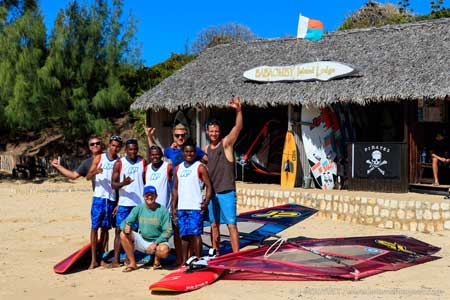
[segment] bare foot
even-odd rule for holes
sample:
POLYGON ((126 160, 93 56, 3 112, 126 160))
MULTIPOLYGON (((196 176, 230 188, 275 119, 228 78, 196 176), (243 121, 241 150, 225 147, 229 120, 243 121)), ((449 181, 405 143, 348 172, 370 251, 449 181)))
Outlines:
POLYGON ((121 267, 120 263, 116 262, 112 262, 112 263, 108 265, 108 268, 116 268, 121 267))
POLYGON ((122 271, 123 272, 131 272, 137 270, 137 266, 136 266, 129 265, 125 267, 122 271))
POLYGON ((89 267, 88 269, 93 269, 98 267, 100 265, 96 262, 92 262, 89 267))

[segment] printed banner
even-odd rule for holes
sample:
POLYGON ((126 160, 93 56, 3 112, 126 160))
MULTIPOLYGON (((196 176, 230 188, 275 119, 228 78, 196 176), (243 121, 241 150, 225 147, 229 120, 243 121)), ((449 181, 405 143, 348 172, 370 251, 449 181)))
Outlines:
POLYGON ((400 179, 401 173, 401 144, 379 143, 356 143, 352 145, 352 178, 379 178, 400 179))

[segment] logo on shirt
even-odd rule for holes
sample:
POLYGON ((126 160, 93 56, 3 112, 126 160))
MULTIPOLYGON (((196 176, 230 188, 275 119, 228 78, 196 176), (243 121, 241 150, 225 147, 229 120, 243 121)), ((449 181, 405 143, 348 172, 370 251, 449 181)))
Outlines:
POLYGON ((105 170, 112 170, 114 166, 114 163, 108 163, 110 162, 102 164, 102 169, 105 170))
POLYGON ((139 169, 139 167, 135 166, 131 166, 133 167, 129 167, 128 170, 128 174, 131 175, 137 173, 139 169))
POLYGON ((161 174, 159 173, 152 173, 149 178, 149 180, 154 181, 158 180, 161 176, 161 174))
POLYGON ((187 177, 192 173, 192 170, 184 170, 180 172, 179 173, 178 175, 180 178, 187 177))

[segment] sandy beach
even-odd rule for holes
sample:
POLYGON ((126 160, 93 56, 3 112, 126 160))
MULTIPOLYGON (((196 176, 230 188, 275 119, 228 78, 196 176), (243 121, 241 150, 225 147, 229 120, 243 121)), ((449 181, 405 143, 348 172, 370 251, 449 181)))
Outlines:
POLYGON ((281 233, 283 237, 307 236, 312 237, 335 237, 392 234, 405 234, 442 248, 437 254, 441 259, 393 272, 387 272, 358 281, 321 282, 245 281, 228 281, 222 280, 200 290, 184 294, 167 295, 152 295, 148 289, 149 284, 171 271, 163 270, 140 269, 131 273, 123 273, 121 269, 106 269, 100 268, 90 271, 83 271, 67 275, 59 275, 54 273, 52 268, 54 264, 88 242, 90 222, 89 213, 92 193, 90 183, 82 180, 71 182, 57 181, 38 183, 33 183, 18 181, 4 181, 0 183, 0 212, 2 216, 0 220, 0 233, 2 244, 0 251, 0 299, 146 299, 150 298, 157 299, 240 299, 244 297, 251 299, 405 299, 450 299, 450 235, 448 231, 429 234, 405 232, 324 219, 314 216, 281 233))

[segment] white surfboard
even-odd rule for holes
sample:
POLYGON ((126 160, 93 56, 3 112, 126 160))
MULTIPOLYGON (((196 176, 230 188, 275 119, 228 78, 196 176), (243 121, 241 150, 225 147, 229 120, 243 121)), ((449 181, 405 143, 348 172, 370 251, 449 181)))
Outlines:
POLYGON ((335 144, 335 130, 329 123, 331 122, 326 122, 320 108, 311 108, 303 107, 301 113, 302 137, 306 155, 308 159, 311 171, 316 181, 321 187, 321 188, 326 190, 334 188, 337 177, 337 166, 334 160, 337 156, 335 144))

